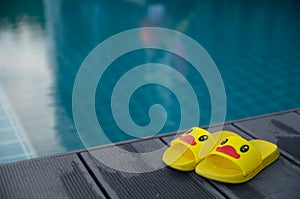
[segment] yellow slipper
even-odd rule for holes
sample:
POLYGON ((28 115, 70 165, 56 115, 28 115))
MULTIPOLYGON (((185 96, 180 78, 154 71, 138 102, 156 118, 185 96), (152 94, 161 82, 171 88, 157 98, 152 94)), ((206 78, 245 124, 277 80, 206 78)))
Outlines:
POLYGON ((175 169, 182 171, 193 171, 198 163, 213 149, 216 143, 218 143, 218 138, 221 138, 231 136, 238 136, 233 133, 228 131, 224 131, 212 134, 205 130, 197 127, 193 127, 171 142, 170 146, 164 153, 162 158, 165 164, 175 169))
POLYGON ((279 157, 279 153, 277 145, 263 140, 254 140, 248 141, 240 137, 229 136, 218 143, 210 153, 197 165, 196 169, 196 173, 204 177, 214 180, 222 182, 231 183, 240 183, 245 182, 253 178, 257 174, 264 168, 273 162, 279 157))

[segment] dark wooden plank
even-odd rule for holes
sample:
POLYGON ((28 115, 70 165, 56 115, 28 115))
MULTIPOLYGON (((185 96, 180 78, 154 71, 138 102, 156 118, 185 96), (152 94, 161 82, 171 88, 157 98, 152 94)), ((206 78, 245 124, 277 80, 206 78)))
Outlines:
POLYGON ((161 137, 162 141, 164 142, 169 146, 171 141, 174 139, 175 139, 179 136, 175 134, 174 135, 164 136, 166 137, 161 137))
MULTIPOLYGON (((114 146, 82 153, 81 154, 87 165, 92 171, 108 194, 113 198, 200 198, 222 198, 222 195, 218 192, 204 179, 193 172, 180 172, 165 166, 161 160, 163 151, 150 156, 150 159, 140 159, 128 154, 116 151, 114 146), (133 169, 138 172, 125 172, 105 165, 105 161, 121 165, 125 168, 131 167, 133 169), (140 172, 143 170, 152 170, 153 171, 145 172, 140 172), (98 160, 92 157, 96 156, 98 160)), ((121 147, 133 153, 144 153, 154 151, 166 146, 158 139, 151 139, 124 145, 121 147)))
POLYGON ((230 184, 215 182, 213 182, 216 186, 230 198, 242 198, 246 199, 259 198, 279 198, 277 199, 286 198, 298 198, 300 193, 300 168, 281 157, 278 160, 266 168, 258 174, 251 180, 245 183, 241 184, 230 184))
POLYGON ((1 165, 0 168, 0 198, 11 199, 15 199, 19 198, 26 199, 39 199, 70 198, 74 199, 91 198, 105 198, 93 179, 89 175, 79 158, 76 154, 70 154, 47 158, 41 158, 24 161, 11 164, 1 165))
POLYGON ((290 112, 292 113, 287 113, 279 115, 266 117, 239 122, 235 123, 235 125, 250 134, 254 136, 255 138, 267 140, 277 144, 283 153, 289 157, 292 160, 300 166, 300 152, 299 154, 300 148, 300 115, 294 112, 290 112))
MULTIPOLYGON (((249 140, 253 138, 252 137, 246 134, 242 131, 231 124, 229 123, 227 124, 225 124, 222 129, 223 130, 231 131, 235 133, 236 133, 244 138, 249 140)), ((216 127, 212 127, 208 130, 213 133, 214 133, 218 131, 220 131, 220 126, 214 126, 216 127)))

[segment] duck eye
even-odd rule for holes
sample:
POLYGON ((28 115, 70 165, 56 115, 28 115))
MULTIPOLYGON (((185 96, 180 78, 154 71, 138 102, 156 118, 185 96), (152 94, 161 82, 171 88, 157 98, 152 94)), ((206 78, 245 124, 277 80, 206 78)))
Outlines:
POLYGON ((208 135, 203 135, 201 136, 200 136, 198 140, 202 142, 207 140, 208 139, 208 135))
POLYGON ((240 149, 240 151, 244 153, 248 151, 249 150, 249 146, 247 145, 242 145, 240 149))
POLYGON ((188 134, 192 132, 194 130, 192 129, 189 130, 184 133, 188 134))
POLYGON ((221 144, 221 145, 225 145, 223 144, 227 143, 228 139, 226 139, 222 141, 221 144))

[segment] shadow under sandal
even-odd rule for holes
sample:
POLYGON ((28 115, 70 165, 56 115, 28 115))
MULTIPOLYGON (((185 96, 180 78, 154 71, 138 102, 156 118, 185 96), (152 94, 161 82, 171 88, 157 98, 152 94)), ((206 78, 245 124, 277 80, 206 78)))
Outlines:
POLYGON ((196 167, 196 173, 204 177, 214 180, 227 183, 242 183, 247 181, 251 179, 263 169, 273 162, 279 157, 279 153, 277 145, 263 140, 254 140, 248 141, 240 137, 233 136, 229 136, 221 141, 219 143, 196 167))

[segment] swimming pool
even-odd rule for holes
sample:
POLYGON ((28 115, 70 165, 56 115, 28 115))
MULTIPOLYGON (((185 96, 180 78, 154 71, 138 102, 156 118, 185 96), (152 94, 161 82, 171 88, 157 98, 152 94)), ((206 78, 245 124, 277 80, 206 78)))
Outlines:
MULTIPOLYGON (((300 107, 300 86, 299 82, 300 68, 300 20, 299 3, 295 1, 253 1, 249 2, 237 1, 175 1, 171 3, 167 1, 140 1, 130 0, 119 1, 118 5, 108 1, 99 1, 83 2, 78 0, 54 2, 46 0, 42 2, 33 0, 33 4, 10 1, 0 6, 0 84, 11 106, 10 110, 25 136, 26 143, 33 152, 22 158, 27 158, 83 148, 74 124, 72 110, 72 91, 75 78, 81 64, 90 51, 100 43, 111 36, 129 29, 148 26, 163 27, 179 31, 189 36, 201 44, 215 61, 224 82, 227 100, 226 121, 300 107)), ((110 101, 114 86, 123 74, 138 65, 153 62, 169 65, 181 73, 191 84, 196 93, 201 113, 199 125, 209 124, 211 115, 211 103, 208 90, 204 81, 187 61, 175 54, 153 49, 145 49, 131 52, 118 58, 105 72, 98 85, 95 108, 100 123, 112 143, 135 138, 121 131, 116 124, 112 115, 110 101)), ((189 114, 181 116, 179 102, 170 90, 162 86, 153 84, 140 87, 132 97, 129 105, 131 117, 140 126, 146 125, 150 122, 148 113, 150 106, 157 103, 163 105, 168 115, 165 125, 158 133, 176 131, 181 117, 189 117, 189 114)), ((0 145, 1 157, 11 156, 8 150, 14 142, 8 139, 0 145)), ((91 140, 91 145, 106 144, 104 140, 91 140)), ((20 160, 12 157, 1 160, 5 162, 20 160)), ((181 81, 177 77, 167 76, 173 82, 181 81)), ((0 121, 0 134, 5 127, 0 121)), ((141 136, 149 136, 149 132, 141 132, 141 136)), ((149 74, 156 75, 165 75, 153 73, 150 69, 149 74)))

